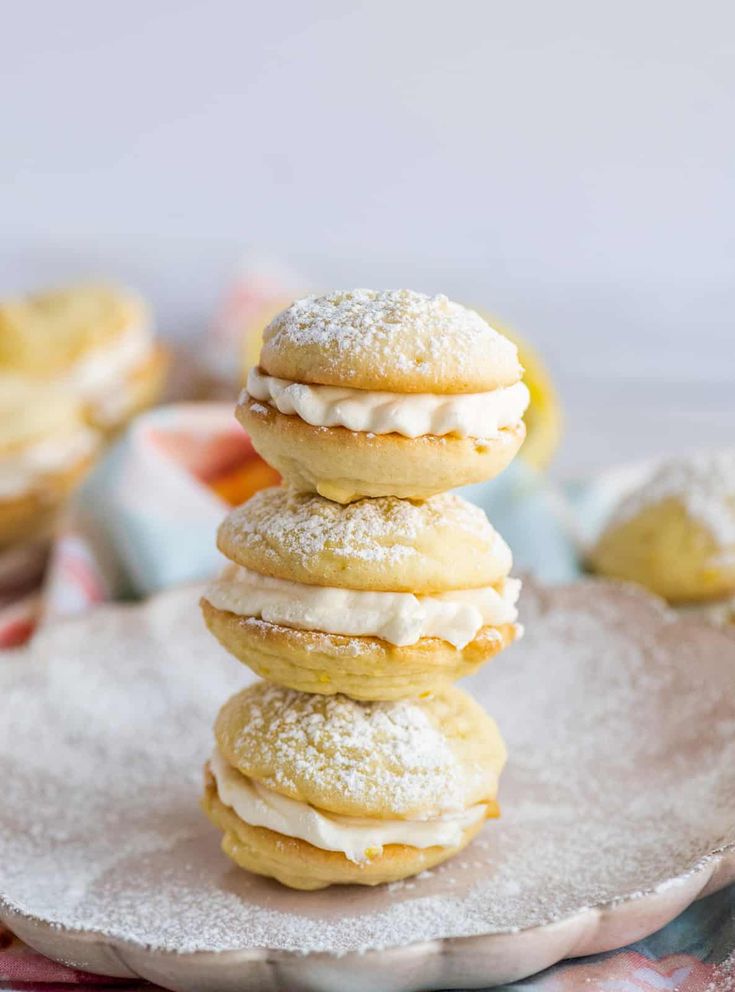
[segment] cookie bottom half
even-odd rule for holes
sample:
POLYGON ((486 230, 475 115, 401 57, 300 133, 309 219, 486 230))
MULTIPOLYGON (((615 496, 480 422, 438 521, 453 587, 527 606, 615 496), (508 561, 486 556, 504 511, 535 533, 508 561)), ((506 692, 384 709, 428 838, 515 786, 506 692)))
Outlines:
POLYGON ((395 496, 401 498, 422 500, 459 486, 491 479, 505 469, 519 449, 525 437, 525 427, 522 421, 501 430, 493 437, 486 439, 428 435, 411 439, 397 434, 378 435, 351 431, 342 427, 315 427, 295 416, 287 416, 249 398, 237 407, 237 416, 261 456, 278 470, 286 482, 301 492, 315 492, 338 503, 348 503, 364 497, 395 496))
POLYGON ((297 838, 288 837, 265 828, 248 825, 220 800, 209 774, 201 804, 207 816, 224 834, 221 845, 224 852, 241 867, 256 874, 274 878, 288 887, 303 890, 316 890, 335 884, 355 884, 373 886, 406 878, 438 865, 466 847, 482 828, 483 820, 466 829, 459 844, 451 849, 437 846, 421 849, 403 845, 389 845, 368 862, 354 863, 339 852, 323 850, 297 838))
POLYGON ((201 605, 207 626, 225 649, 263 678, 291 689, 326 695, 341 693, 357 700, 395 700, 425 695, 472 673, 513 642, 517 633, 517 626, 511 623, 496 627, 484 626, 472 641, 460 649, 439 638, 422 638, 415 645, 397 646, 375 637, 354 637, 293 629, 220 610, 203 598, 201 605))

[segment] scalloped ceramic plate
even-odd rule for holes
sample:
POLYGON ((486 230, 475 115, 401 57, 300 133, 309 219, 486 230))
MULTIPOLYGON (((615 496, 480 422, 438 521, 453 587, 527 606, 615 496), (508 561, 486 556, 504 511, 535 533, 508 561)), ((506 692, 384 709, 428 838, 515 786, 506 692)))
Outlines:
POLYGON ((210 748, 210 726, 219 704, 250 677, 206 634, 196 609, 197 590, 183 588, 136 607, 109 607, 48 629, 31 647, 0 661, 0 915, 25 941, 51 957, 110 976, 141 976, 175 990, 408 990, 484 986, 525 976, 561 959, 618 947, 660 928, 693 901, 735 879, 735 634, 671 615, 654 599, 632 588, 590 581, 561 589, 526 589, 522 611, 528 635, 467 684, 501 724, 511 755, 500 793, 504 815, 453 861, 413 880, 377 889, 339 888, 301 894, 236 869, 219 851, 219 836, 197 809, 201 765, 210 748))

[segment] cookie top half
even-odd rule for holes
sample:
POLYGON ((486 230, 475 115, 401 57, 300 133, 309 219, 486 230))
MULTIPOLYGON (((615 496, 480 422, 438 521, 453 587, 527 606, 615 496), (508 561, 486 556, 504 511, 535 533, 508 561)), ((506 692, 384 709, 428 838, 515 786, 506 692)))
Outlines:
POLYGON ((482 510, 451 492, 418 503, 393 497, 363 499, 344 506, 314 494, 299 493, 285 486, 262 490, 228 515, 218 531, 218 547, 231 561, 262 574, 308 584, 374 591, 389 591, 425 594, 490 586, 507 576, 512 566, 511 550, 491 525, 482 510))
POLYGON ((406 289, 383 291, 358 289, 299 299, 276 317, 265 330, 259 366, 268 375, 297 382, 401 393, 461 393, 484 392, 518 383, 522 374, 516 346, 487 323, 479 314, 440 295, 432 297, 406 289))
POLYGON ((495 798, 506 751, 496 725, 469 695, 452 686, 423 699, 395 702, 359 703, 346 697, 305 694, 260 681, 231 698, 220 711, 214 728, 218 748, 228 763, 248 777, 284 795, 335 814, 390 819, 417 819, 457 811, 495 798))

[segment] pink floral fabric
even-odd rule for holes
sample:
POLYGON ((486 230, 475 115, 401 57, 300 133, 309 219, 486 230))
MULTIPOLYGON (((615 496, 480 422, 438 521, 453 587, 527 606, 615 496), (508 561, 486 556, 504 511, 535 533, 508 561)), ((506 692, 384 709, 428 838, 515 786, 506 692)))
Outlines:
POLYGON ((626 952, 589 963, 576 963, 563 967, 535 986, 545 992, 575 992, 585 988, 598 990, 602 992, 710 992, 714 992, 713 983, 717 976, 718 966, 704 963, 689 955, 682 954, 670 955, 658 961, 651 960, 636 952, 626 952))
POLYGON ((71 992, 70 986, 85 986, 100 992, 105 989, 114 989, 120 992, 134 992, 145 989, 151 992, 156 988, 146 982, 121 980, 87 973, 50 960, 30 948, 13 935, 9 930, 0 924, 0 989, 24 992, 52 992, 56 989, 71 992))

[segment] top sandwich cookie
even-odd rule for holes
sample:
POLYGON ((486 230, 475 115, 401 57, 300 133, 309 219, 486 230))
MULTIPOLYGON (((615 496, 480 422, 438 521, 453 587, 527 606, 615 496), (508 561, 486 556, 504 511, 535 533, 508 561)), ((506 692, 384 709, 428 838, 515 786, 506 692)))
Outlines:
POLYGON ((478 314, 442 296, 430 297, 407 290, 387 291, 356 290, 299 300, 278 316, 265 331, 259 366, 251 371, 236 413, 258 450, 292 486, 344 503, 366 496, 424 498, 457 486, 493 477, 509 463, 526 436, 522 418, 529 399, 515 345, 488 325, 478 314))
POLYGON ((157 399, 162 387, 166 364, 164 353, 155 343, 149 311, 138 294, 103 285, 90 285, 45 292, 0 303, 0 370, 53 384, 70 392, 84 409, 89 422, 104 430, 114 430, 126 423, 131 416, 157 399))

